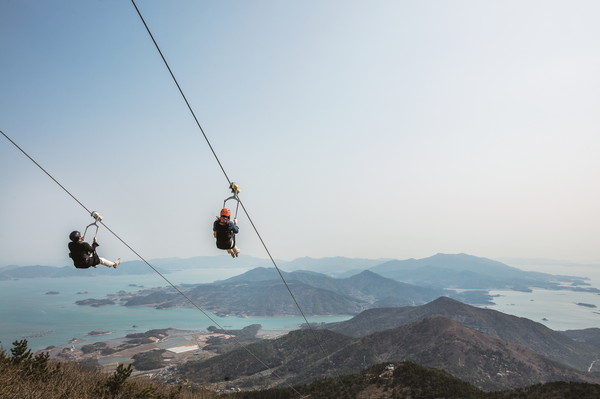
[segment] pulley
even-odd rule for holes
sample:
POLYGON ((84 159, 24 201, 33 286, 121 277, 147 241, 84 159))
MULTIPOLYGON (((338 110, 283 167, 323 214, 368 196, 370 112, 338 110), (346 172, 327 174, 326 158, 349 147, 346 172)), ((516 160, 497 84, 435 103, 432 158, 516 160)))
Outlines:
POLYGON ((238 184, 234 182, 230 182, 229 188, 233 194, 233 195, 225 199, 223 203, 223 208, 226 208, 226 205, 227 201, 231 200, 235 200, 236 202, 236 208, 234 218, 238 218, 237 217, 239 206, 240 201, 238 197, 238 192, 239 194, 241 190, 239 188, 238 184))
POLYGON ((90 216, 94 218, 95 221, 86 226, 83 236, 85 237, 86 234, 89 227, 93 226, 97 227, 95 232, 94 237, 96 237, 98 232, 99 227, 98 223, 102 221, 103 217, 97 212, 96 211, 92 211, 90 215, 90 216))

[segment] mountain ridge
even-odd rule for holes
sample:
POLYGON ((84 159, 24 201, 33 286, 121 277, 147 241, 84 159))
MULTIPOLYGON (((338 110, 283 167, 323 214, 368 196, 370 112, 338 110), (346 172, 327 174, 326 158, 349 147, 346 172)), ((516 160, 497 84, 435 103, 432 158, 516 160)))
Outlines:
POLYGON ((600 346, 595 346, 588 342, 577 342, 562 333, 550 329, 544 325, 525 318, 510 315, 491 309, 484 309, 465 304, 447 297, 441 297, 424 305, 409 307, 368 309, 349 320, 341 322, 327 324, 321 327, 355 337, 364 336, 415 322, 424 318, 439 315, 447 317, 469 328, 495 336, 508 342, 526 347, 549 358, 563 363, 580 370, 587 370, 589 366, 596 358, 595 353, 600 352, 600 346))
MULTIPOLYGON (((334 278, 317 272, 300 270, 291 272, 280 271, 287 281, 297 281, 318 288, 329 290, 341 295, 353 297, 370 303, 392 297, 400 299, 405 306, 416 303, 424 303, 450 292, 445 290, 417 286, 386 278, 369 270, 365 270, 358 274, 347 278, 334 278)), ((280 280, 280 277, 274 268, 256 268, 242 274, 216 283, 227 284, 240 281, 251 282, 275 280, 280 280)))
POLYGON ((298 330, 278 339, 251 344, 247 348, 249 352, 261 354, 262 365, 244 349, 237 349, 227 354, 214 357, 206 361, 192 361, 183 365, 180 369, 183 376, 197 383, 221 381, 225 378, 235 381, 239 379, 249 386, 259 382, 265 372, 275 373, 288 383, 296 385, 327 376, 356 373, 368 366, 382 362, 407 361, 444 370, 482 389, 494 390, 523 387, 537 383, 560 380, 599 383, 600 373, 585 373, 545 357, 529 349, 466 327, 444 316, 437 315, 395 328, 359 338, 352 338, 327 330, 298 330), (270 369, 265 370, 265 363, 270 369))
MULTIPOLYGON (((421 259, 393 260, 373 267, 369 269, 383 276, 413 284, 423 286, 449 288, 506 289, 525 290, 531 287, 554 289, 564 289, 556 280, 558 279, 576 285, 588 285, 585 281, 587 277, 565 276, 560 276, 537 272, 524 271, 514 267, 506 265, 498 261, 466 254, 445 254, 439 253, 430 257, 421 259)), ((594 292, 600 293, 600 290, 592 289, 585 289, 594 292)))

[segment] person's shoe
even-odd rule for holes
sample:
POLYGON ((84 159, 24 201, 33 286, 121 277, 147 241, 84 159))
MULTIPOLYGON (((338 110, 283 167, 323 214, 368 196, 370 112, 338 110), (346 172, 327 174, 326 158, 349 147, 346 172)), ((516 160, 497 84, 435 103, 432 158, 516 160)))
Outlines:
POLYGON ((239 248, 235 247, 233 250, 233 252, 235 255, 235 257, 238 257, 240 252, 241 252, 239 248))
POLYGON ((116 269, 121 262, 121 260, 119 257, 114 263, 113 268, 115 268, 116 269))

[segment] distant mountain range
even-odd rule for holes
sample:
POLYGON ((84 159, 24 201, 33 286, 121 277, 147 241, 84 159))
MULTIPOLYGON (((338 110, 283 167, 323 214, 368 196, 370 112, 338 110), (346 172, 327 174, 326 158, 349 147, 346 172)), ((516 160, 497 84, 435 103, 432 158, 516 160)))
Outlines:
MULTIPOLYGON (((205 361, 190 361, 179 369, 183 376, 199 383, 204 383, 228 380, 249 386, 260 384, 265 373, 291 384, 305 383, 326 376, 332 377, 357 372, 371 365, 384 362, 407 361, 444 370, 459 378, 485 390, 494 390, 521 387, 552 381, 574 381, 600 383, 600 373, 588 373, 587 368, 599 349, 592 344, 577 342, 563 334, 552 331, 536 323, 497 312, 487 316, 488 331, 514 331, 509 338, 527 343, 530 347, 470 328, 454 320, 461 318, 468 323, 473 322, 464 315, 477 315, 482 310, 445 298, 441 298, 431 303, 412 309, 422 316, 407 324, 355 338, 328 330, 297 330, 275 340, 267 340, 215 357, 205 361), (579 370, 559 362, 556 358, 578 365, 579 370), (260 354, 261 363, 247 352, 260 354), (543 355, 540 351, 554 355, 553 359, 543 355)), ((341 328, 352 326, 347 322, 337 324, 341 328)), ((373 319, 372 323, 377 324, 381 319, 373 319)), ((363 313, 355 318, 364 318, 363 313)))
MULTIPOLYGON (((255 316, 278 316, 301 315, 287 289, 291 291, 304 313, 310 315, 356 314, 369 308, 393 308, 423 304, 441 296, 447 296, 465 303, 480 305, 493 304, 487 289, 455 290, 444 288, 441 280, 444 276, 450 286, 463 278, 466 285, 476 288, 488 287, 520 289, 525 290, 531 286, 558 289, 564 289, 567 283, 575 284, 565 288, 599 292, 596 288, 579 286, 584 282, 581 277, 557 276, 541 273, 524 272, 497 262, 468 255, 439 255, 421 260, 390 261, 363 271, 346 278, 334 278, 321 273, 304 270, 289 272, 272 268, 258 267, 237 276, 210 284, 183 285, 180 289, 186 293, 185 298, 170 287, 145 290, 129 293, 120 293, 111 297, 111 301, 128 306, 152 306, 157 308, 192 307, 188 299, 205 309, 220 315, 255 316), (393 275, 403 274, 407 280, 420 282, 416 284, 385 277, 373 271, 393 275), (475 285, 478 280, 483 286, 475 285), (287 287, 280 278, 285 280, 287 287)), ((103 299, 98 299, 96 304, 94 300, 78 301, 82 305, 100 306, 108 303, 103 299)))
MULTIPOLYGON (((29 278, 58 278, 87 276, 92 277, 109 274, 126 275, 151 274, 153 270, 140 260, 122 262, 117 269, 109 269, 100 265, 96 268, 78 269, 71 264, 62 267, 38 265, 32 266, 23 266, 11 265, 0 268, 0 281, 29 278)), ((249 268, 271 265, 269 260, 243 256, 235 260, 228 256, 202 256, 185 259, 175 258, 163 258, 150 260, 149 263, 159 271, 164 274, 178 271, 202 268, 249 268)))
MULTIPOLYGON (((87 276, 92 277, 103 275, 108 273, 122 275, 150 274, 155 272, 141 260, 121 262, 118 269, 109 269, 101 265, 96 268, 78 269, 72 265, 60 267, 39 265, 31 266, 19 266, 13 265, 0 268, 0 281, 28 278, 43 278, 48 277, 52 278, 77 277, 87 276)), ((185 270, 212 268, 249 268, 273 265, 269 260, 243 256, 235 260, 228 256, 203 256, 184 259, 176 258, 164 258, 149 260, 150 264, 163 274, 185 270)))
MULTIPOLYGON (((243 255, 234 260, 229 256, 201 256, 189 258, 161 258, 149 260, 149 263, 163 273, 167 273, 186 270, 214 268, 245 268, 249 269, 261 267, 269 268, 274 266, 271 260, 243 255)), ((314 258, 304 257, 289 261, 276 260, 277 265, 288 270, 309 270, 329 274, 341 273, 350 270, 355 270, 351 275, 388 261, 390 259, 360 259, 339 257, 323 258, 314 258)), ((85 275, 95 276, 99 274, 101 269, 77 269, 68 262, 68 266, 59 267, 42 265, 28 266, 9 265, 0 268, 0 280, 6 280, 24 278, 81 276, 85 270, 85 275)), ((151 273, 155 272, 140 260, 122 262, 117 271, 121 274, 139 274, 151 273)))
MULTIPOLYGON (((327 290, 369 303, 390 298, 403 300, 405 305, 427 302, 439 296, 451 292, 446 290, 426 288, 400 282, 384 277, 367 270, 348 278, 342 279, 336 279, 320 273, 307 271, 283 272, 282 274, 286 281, 297 281, 318 288, 327 290)), ((248 283, 260 281, 279 280, 279 276, 274 268, 256 268, 245 273, 220 282, 224 284, 244 282, 248 283)))
MULTIPOLYGON (((600 293, 598 289, 589 287, 586 277, 560 276, 535 272, 526 272, 489 259, 463 254, 439 254, 423 259, 394 260, 380 259, 355 259, 339 257, 318 259, 310 258, 299 258, 289 262, 276 261, 280 269, 291 270, 315 271, 330 276, 334 275, 340 278, 347 278, 367 270, 391 279, 416 286, 437 289, 457 288, 482 290, 497 289, 528 290, 532 287, 560 290, 567 290, 594 292, 600 293)), ((234 260, 226 256, 203 256, 186 259, 168 258, 151 260, 150 264, 162 273, 202 268, 272 268, 272 262, 264 259, 242 256, 234 260)), ((72 266, 59 267, 43 266, 7 266, 0 269, 0 280, 44 277, 95 276, 107 273, 107 269, 100 266, 96 269, 77 269, 72 266)), ((143 274, 155 272, 142 261, 128 261, 122 263, 117 270, 110 270, 111 275, 143 274)))
MULTIPOLYGON (((118 275, 136 275, 154 273, 146 264, 141 261, 131 261, 122 263, 117 270, 100 265, 96 268, 78 269, 73 266, 68 266, 60 267, 36 265, 37 266, 10 266, 0 269, 0 281, 5 280, 10 280, 36 278, 55 278, 78 277, 86 276, 91 277, 120 274, 118 275)), ((168 270, 157 268, 162 273, 169 273, 168 270)))
POLYGON ((579 290, 600 293, 597 289, 586 287, 590 285, 585 282, 585 278, 569 276, 558 276, 544 273, 523 271, 492 260, 465 254, 438 254, 431 257, 422 259, 394 260, 372 267, 370 270, 385 277, 421 286, 445 288, 528 290, 532 287, 551 289, 562 289, 579 290), (565 288, 565 283, 571 285, 565 288))
MULTIPOLYGON (((385 278, 368 270, 346 279, 336 279, 314 272, 299 271, 290 273, 282 272, 288 287, 282 283, 275 269, 257 268, 241 275, 222 281, 210 284, 188 285, 181 286, 180 290, 185 293, 185 298, 171 287, 147 289, 130 293, 119 293, 108 297, 111 301, 127 306, 152 306, 157 308, 188 307, 192 306, 188 299, 205 309, 219 315, 256 316, 274 316, 301 315, 288 290, 292 292, 300 307, 306 315, 339 315, 356 314, 365 309, 392 304, 396 306, 426 303, 442 295, 454 293, 450 291, 419 287, 385 278)), ((89 300, 77 301, 81 305, 99 306, 106 304, 105 299, 96 299, 97 303, 89 300)))
POLYGON ((301 270, 314 271, 330 275, 337 275, 337 277, 345 277, 338 274, 342 273, 347 273, 352 270, 351 275, 384 263, 393 259, 371 259, 357 258, 335 257, 318 258, 302 257, 289 262, 283 261, 278 261, 278 266, 290 270, 301 270))

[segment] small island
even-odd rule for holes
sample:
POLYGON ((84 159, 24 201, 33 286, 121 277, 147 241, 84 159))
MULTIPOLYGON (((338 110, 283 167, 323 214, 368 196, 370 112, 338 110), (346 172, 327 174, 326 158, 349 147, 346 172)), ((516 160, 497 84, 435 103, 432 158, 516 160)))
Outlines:
POLYGON ((44 294, 46 295, 57 295, 60 293, 57 291, 49 291, 44 294))
POLYGON ((584 303, 575 303, 579 306, 581 306, 591 308, 597 308, 597 306, 592 304, 584 303))
POLYGON ((109 299, 98 299, 91 298, 87 299, 74 302, 78 305, 97 307, 107 305, 113 305, 116 303, 115 302, 109 299))
POLYGON ((87 334, 88 336, 92 336, 107 335, 112 334, 112 332, 110 331, 92 331, 87 334))

